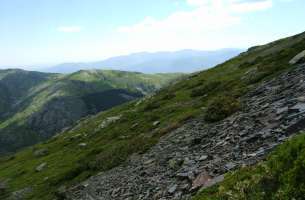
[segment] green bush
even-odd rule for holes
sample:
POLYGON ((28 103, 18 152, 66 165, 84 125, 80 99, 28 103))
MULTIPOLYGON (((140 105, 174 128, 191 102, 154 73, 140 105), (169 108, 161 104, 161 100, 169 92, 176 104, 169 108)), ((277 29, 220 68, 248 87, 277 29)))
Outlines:
POLYGON ((255 166, 242 168, 236 171, 226 175, 224 182, 217 186, 204 190, 194 197, 194 200, 208 200, 212 199, 217 200, 230 200, 228 199, 243 200, 245 199, 250 200, 292 200, 290 199, 300 200, 304 199, 305 195, 305 134, 301 134, 281 145, 267 158, 267 161, 260 163, 255 166))
POLYGON ((209 122, 216 122, 226 118, 240 109, 240 105, 239 101, 235 98, 230 96, 226 96, 222 95, 224 96, 219 96, 213 99, 213 100, 208 106, 205 115, 204 119, 209 122))

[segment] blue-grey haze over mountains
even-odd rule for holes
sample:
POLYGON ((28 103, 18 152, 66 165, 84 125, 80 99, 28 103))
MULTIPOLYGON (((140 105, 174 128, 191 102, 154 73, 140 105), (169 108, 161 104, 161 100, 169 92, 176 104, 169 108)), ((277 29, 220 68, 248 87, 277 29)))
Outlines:
POLYGON ((56 73, 71 73, 75 72, 79 70, 88 69, 111 69, 129 71, 134 71, 146 73, 164 73, 183 72, 188 73, 197 71, 209 68, 221 63, 237 55, 243 51, 242 49, 222 49, 218 50, 212 51, 188 50, 183 50, 171 52, 155 52, 153 53, 143 52, 127 55, 109 58, 105 60, 94 62, 77 62, 65 63, 42 69, 42 71, 56 73))

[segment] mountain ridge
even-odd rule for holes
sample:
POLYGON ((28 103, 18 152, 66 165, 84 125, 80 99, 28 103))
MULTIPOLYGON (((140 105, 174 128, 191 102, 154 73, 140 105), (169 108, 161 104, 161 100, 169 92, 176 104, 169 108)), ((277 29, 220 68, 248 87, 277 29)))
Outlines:
POLYGON ((89 114, 93 114, 100 111, 127 101, 137 98, 155 91, 183 74, 148 75, 139 73, 109 70, 81 71, 66 75, 11 69, 10 70, 0 70, 0 87, 3 101, 0 102, 0 136, 1 150, 19 148, 50 137, 61 129, 72 124, 81 118, 89 114), (115 96, 119 100, 114 103, 108 103, 102 99, 108 98, 109 102, 115 100, 115 96), (112 98, 103 96, 102 94, 106 95, 105 91, 109 91, 112 98), (95 102, 91 100, 93 95, 97 95, 95 102), (99 104, 99 99, 103 102, 104 106, 99 104), (27 140, 30 136, 33 140, 27 140), (22 140, 27 141, 23 144, 22 140))
POLYGON ((48 72, 54 72, 69 73, 77 71, 81 69, 100 69, 98 68, 112 69, 130 71, 137 71, 145 73, 170 73, 181 72, 188 73, 197 71, 211 67, 221 63, 228 59, 238 55, 240 53, 244 51, 240 49, 222 49, 213 51, 209 51, 191 50, 186 49, 186 50, 175 51, 171 52, 170 51, 154 52, 142 52, 126 55, 109 58, 102 61, 92 62, 69 63, 65 63, 42 70, 48 72))

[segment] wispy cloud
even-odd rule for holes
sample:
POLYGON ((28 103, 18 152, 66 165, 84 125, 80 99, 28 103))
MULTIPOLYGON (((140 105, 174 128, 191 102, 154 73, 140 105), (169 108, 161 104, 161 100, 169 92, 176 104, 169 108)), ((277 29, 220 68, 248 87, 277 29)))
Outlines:
POLYGON ((251 12, 265 10, 270 8, 274 5, 273 4, 272 0, 242 0, 244 1, 238 0, 229 0, 226 5, 229 6, 233 13, 234 12, 240 13, 245 12, 251 12))
POLYGON ((132 25, 119 27, 117 32, 126 34, 128 41, 132 41, 133 47, 138 46, 143 49, 149 49, 154 50, 163 45, 164 49, 191 48, 199 48, 203 46, 208 47, 211 41, 215 41, 209 46, 216 46, 217 40, 213 37, 214 33, 218 33, 228 29, 229 27, 237 26, 242 23, 243 15, 246 13, 256 12, 266 10, 273 6, 273 0, 185 0, 187 4, 194 8, 189 11, 177 11, 162 19, 158 19, 148 16, 140 22, 132 25))
POLYGON ((67 33, 75 33, 80 32, 82 31, 82 27, 78 26, 60 26, 62 27, 58 27, 57 30, 57 31, 67 33))

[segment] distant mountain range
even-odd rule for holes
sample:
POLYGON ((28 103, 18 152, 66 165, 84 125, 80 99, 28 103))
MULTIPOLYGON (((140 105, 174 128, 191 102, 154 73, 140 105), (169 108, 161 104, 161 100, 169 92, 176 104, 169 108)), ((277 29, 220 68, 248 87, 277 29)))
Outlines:
POLYGON ((187 50, 184 50, 172 52, 158 52, 152 53, 144 52, 131 54, 129 55, 114 57, 104 60, 95 62, 81 63, 65 63, 44 69, 43 70, 44 72, 63 73, 72 73, 82 69, 111 69, 129 71, 136 71, 146 73, 162 73, 185 72, 192 72, 201 70, 206 69, 212 67, 240 54, 244 50, 238 49, 223 49, 219 50, 211 51, 187 50))

